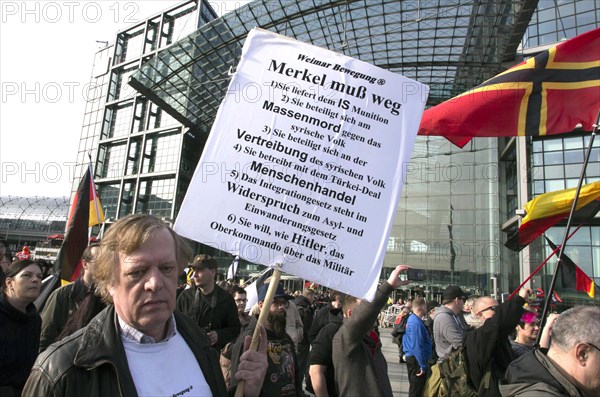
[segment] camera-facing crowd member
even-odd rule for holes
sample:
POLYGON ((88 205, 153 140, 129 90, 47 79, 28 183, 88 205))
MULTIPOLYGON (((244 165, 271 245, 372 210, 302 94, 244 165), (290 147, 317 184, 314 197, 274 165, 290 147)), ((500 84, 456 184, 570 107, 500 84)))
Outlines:
MULTIPOLYGON (((277 286, 264 328, 266 327, 268 359, 268 368, 262 388, 261 396, 289 396, 302 397, 302 375, 298 368, 298 362, 294 344, 290 337, 286 332, 286 310, 287 302, 294 298, 285 293, 283 286, 280 282, 277 286)), ((262 311, 269 285, 262 285, 258 292, 258 312, 262 311)), ((236 371, 240 350, 240 343, 238 339, 232 350, 232 372, 236 371)), ((244 333, 248 336, 252 336, 258 320, 258 313, 252 317, 244 333)), ((235 385, 236 381, 231 383, 235 385)))
POLYGON ((177 299, 177 309, 194 320, 198 326, 206 331, 210 339, 211 345, 219 351, 228 343, 233 341, 239 334, 241 325, 238 316, 238 311, 233 298, 229 293, 215 283, 217 268, 217 262, 212 256, 201 254, 195 257, 193 262, 189 265, 193 270, 191 280, 195 286, 182 292, 177 299))
POLYGON ((41 325, 41 319, 33 303, 40 293, 42 270, 36 262, 27 259, 14 261, 7 269, 0 294, 0 396, 19 396, 37 356, 38 351, 41 325))
MULTIPOLYGON (((191 251, 183 239, 164 222, 150 215, 134 214, 120 219, 112 225, 102 241, 95 265, 98 293, 109 305, 84 328, 51 346, 38 356, 23 392, 26 396, 80 396, 99 395, 112 396, 181 395, 192 390, 195 395, 227 396, 227 391, 219 365, 217 352, 211 347, 209 339, 193 321, 175 310, 177 277, 188 261, 191 251)), ((236 378, 245 380, 244 393, 248 396, 258 396, 266 368, 266 349, 260 352, 248 351, 243 354, 236 378)))

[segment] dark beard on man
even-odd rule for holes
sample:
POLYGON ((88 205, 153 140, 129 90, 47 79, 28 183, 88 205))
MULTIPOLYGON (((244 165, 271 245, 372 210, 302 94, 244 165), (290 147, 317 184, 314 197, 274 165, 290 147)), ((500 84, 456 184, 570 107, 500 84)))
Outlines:
POLYGON ((277 337, 283 337, 286 333, 286 312, 281 310, 276 311, 278 312, 269 312, 267 320, 271 327, 273 332, 275 333, 277 337))

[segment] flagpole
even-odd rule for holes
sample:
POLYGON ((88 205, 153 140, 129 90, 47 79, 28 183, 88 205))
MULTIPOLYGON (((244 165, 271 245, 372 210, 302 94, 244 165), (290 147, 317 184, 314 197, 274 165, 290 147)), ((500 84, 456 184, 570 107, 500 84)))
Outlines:
MULTIPOLYGON (((533 276, 539 272, 542 268, 554 255, 560 248, 560 246, 559 246, 551 252, 543 262, 524 280, 511 294, 507 299, 508 300, 512 299, 518 292, 533 276)), ((571 238, 583 225, 584 224, 580 224, 567 238, 567 240, 571 238)))
MULTIPOLYGON (((281 264, 277 264, 272 275, 258 320, 254 330, 249 350, 257 350, 260 339, 260 327, 266 322, 275 293, 281 277, 281 264)), ((244 381, 240 381, 237 385, 235 397, 243 397, 244 381)))
MULTIPOLYGON (((544 328, 549 306, 556 282, 557 278, 557 274, 560 266, 564 250, 568 239, 569 231, 574 213, 576 208, 581 188, 591 153, 595 136, 598 130, 600 122, 600 111, 599 109, 596 122, 593 126, 593 128, 582 168, 578 182, 577 187, 572 205, 567 222, 565 231, 558 256, 554 272, 544 305, 542 316, 540 320, 540 329, 544 328)), ((534 347, 539 348, 540 341, 542 332, 539 332, 534 347)))

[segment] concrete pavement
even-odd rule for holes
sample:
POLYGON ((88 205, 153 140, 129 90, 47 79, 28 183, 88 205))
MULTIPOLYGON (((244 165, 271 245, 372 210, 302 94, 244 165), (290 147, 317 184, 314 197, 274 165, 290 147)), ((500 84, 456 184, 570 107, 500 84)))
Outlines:
POLYGON ((380 328, 380 333, 382 345, 382 351, 388 363, 388 374, 391 384, 394 397, 407 397, 409 388, 408 378, 405 364, 399 364, 398 357, 398 346, 392 342, 391 332, 392 328, 380 328))

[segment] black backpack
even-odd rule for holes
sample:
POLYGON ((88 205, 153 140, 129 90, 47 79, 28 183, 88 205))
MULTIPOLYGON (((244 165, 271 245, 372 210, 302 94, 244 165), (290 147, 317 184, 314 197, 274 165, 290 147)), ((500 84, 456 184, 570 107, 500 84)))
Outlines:
POLYGON ((398 324, 395 324, 391 332, 392 338, 393 343, 397 344, 401 349, 402 346, 402 340, 404 335, 406 331, 406 327, 408 319, 408 317, 413 314, 412 313, 408 313, 410 314, 405 315, 398 324))

